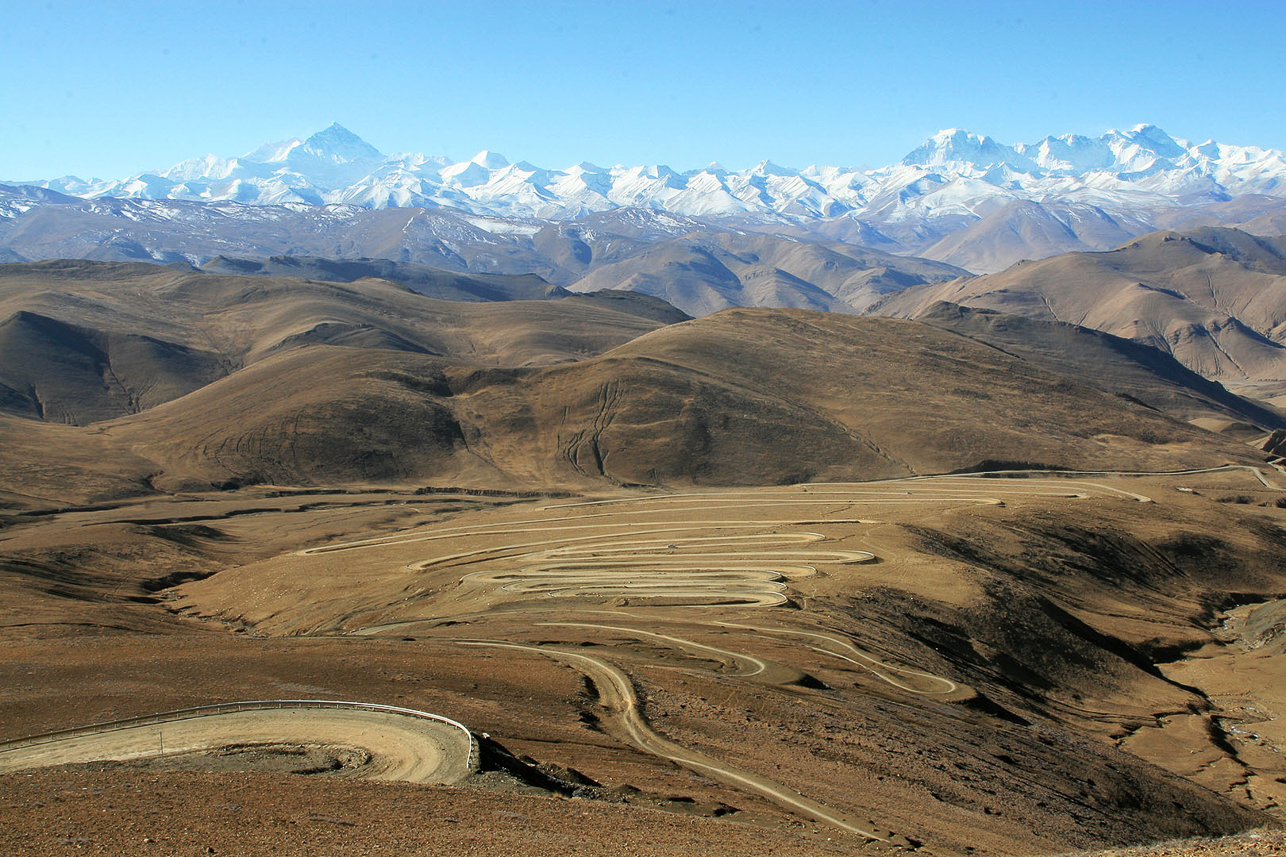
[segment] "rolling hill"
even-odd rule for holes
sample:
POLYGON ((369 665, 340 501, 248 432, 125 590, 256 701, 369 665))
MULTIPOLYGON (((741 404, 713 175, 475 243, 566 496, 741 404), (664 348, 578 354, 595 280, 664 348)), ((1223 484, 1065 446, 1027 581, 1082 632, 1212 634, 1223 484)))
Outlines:
MULTIPOLYGON (((0 267, 3 410, 31 420, 90 425, 102 459, 117 448, 130 464, 105 493, 251 484, 509 484, 530 486, 750 484, 882 478, 1020 463, 1075 469, 1176 469, 1254 459, 1251 449, 1183 422, 1204 417, 1263 434, 1283 426, 1279 414, 1242 401, 1145 348, 1075 328, 944 309, 919 322, 793 310, 726 310, 692 321, 656 299, 617 290, 542 301, 435 301, 388 280, 366 278, 343 283, 264 275, 236 276, 116 263, 60 262, 0 267)), ((51 432, 49 461, 80 459, 54 450, 77 435, 51 432)), ((11 461, 12 475, 36 473, 31 464, 11 461)))
POLYGON ((201 266, 202 271, 219 274, 299 277, 321 281, 348 283, 367 278, 378 278, 398 283, 419 294, 440 300, 478 302, 490 302, 516 300, 541 300, 566 296, 570 293, 534 275, 463 274, 423 265, 401 263, 386 259, 332 259, 302 256, 275 256, 259 261, 218 256, 201 266))
POLYGON ((1201 377, 1162 350, 1085 327, 939 302, 918 315, 917 320, 987 343, 1049 370, 1070 375, 1102 391, 1133 398, 1176 418, 1212 425, 1227 421, 1238 422, 1255 437, 1283 423, 1285 418, 1280 411, 1234 395, 1218 383, 1201 377))
POLYGON ((526 366, 562 362, 600 353, 683 314, 646 298, 575 296, 554 300, 479 303, 431 299, 390 281, 366 278, 348 284, 282 277, 217 275, 141 264, 64 261, 0 267, 0 409, 52 421, 82 424, 144 409, 192 391, 269 355, 308 345, 326 344, 454 357, 478 365, 526 366))
POLYGON ((788 307, 853 313, 863 310, 883 295, 918 284, 940 281, 962 275, 962 269, 941 263, 898 256, 838 242, 799 241, 771 235, 738 233, 695 233, 652 245, 623 259, 596 267, 568 288, 578 292, 608 289, 635 291, 659 297, 695 316, 734 306, 788 307))
POLYGON ((939 300, 1055 322, 1068 322, 1144 343, 1170 353, 1184 365, 1207 378, 1233 383, 1286 382, 1286 240, 1256 237, 1237 230, 1209 227, 1185 233, 1155 232, 1107 253, 1070 253, 1037 262, 1022 263, 997 274, 911 288, 885 299, 871 311, 885 316, 916 317, 939 300))
POLYGON ((652 331, 606 353, 572 363, 530 368, 480 367, 412 351, 321 344, 277 353, 187 395, 132 416, 94 425, 102 441, 151 463, 149 485, 170 491, 253 484, 443 484, 580 487, 595 485, 723 485, 882 478, 1022 463, 1056 468, 1172 470, 1258 460, 1249 448, 1164 415, 1143 403, 1095 389, 974 340, 918 322, 789 311, 733 310, 652 331))

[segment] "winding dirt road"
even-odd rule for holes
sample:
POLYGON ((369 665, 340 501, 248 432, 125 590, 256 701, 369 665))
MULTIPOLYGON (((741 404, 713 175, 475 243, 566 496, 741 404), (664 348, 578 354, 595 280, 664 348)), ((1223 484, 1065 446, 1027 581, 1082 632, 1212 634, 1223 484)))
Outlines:
POLYGON ((744 625, 718 621, 713 623, 722 627, 736 628, 758 632, 809 638, 820 640, 848 653, 837 652, 832 649, 809 645, 810 649, 854 664, 870 672, 885 683, 911 693, 923 695, 946 696, 958 693, 964 688, 949 679, 919 670, 887 663, 854 646, 851 642, 835 635, 792 629, 744 625), (904 676, 906 680, 895 678, 892 674, 904 676))
POLYGON ((860 517, 839 517, 832 511, 813 518, 717 518, 710 515, 734 510, 763 511, 778 507, 901 507, 909 504, 1000 505, 1018 496, 1081 499, 1097 495, 1124 496, 1143 502, 1149 498, 1113 487, 1063 479, 992 480, 982 493, 979 477, 959 476, 915 478, 884 483, 824 483, 745 491, 690 492, 545 505, 544 516, 509 522, 422 530, 305 549, 297 553, 306 556, 442 542, 463 545, 474 539, 493 542, 484 546, 421 558, 405 565, 412 572, 458 571, 461 599, 477 588, 518 596, 651 600, 668 605, 731 605, 768 607, 786 604, 791 583, 817 574, 818 566, 870 562, 877 558, 868 551, 811 549, 807 546, 825 540, 827 536, 801 528, 814 524, 865 523, 860 517))
POLYGON ((601 704, 610 712, 615 723, 634 744, 646 752, 663 758, 740 789, 756 793, 789 810, 828 825, 872 840, 888 842, 889 833, 873 829, 873 825, 862 825, 838 811, 810 799, 795 791, 764 777, 738 769, 675 743, 654 732, 642 716, 632 682, 624 672, 605 661, 579 653, 518 644, 489 641, 459 641, 461 645, 531 651, 571 665, 594 681, 599 690, 601 704))
POLYGON ((261 703, 246 703, 247 710, 235 710, 235 703, 221 707, 229 710, 194 710, 159 716, 161 722, 107 724, 78 730, 81 734, 41 737, 0 745, 0 772, 105 760, 123 761, 208 752, 225 748, 283 744, 364 751, 370 758, 344 774, 366 779, 426 783, 455 783, 464 779, 476 763, 471 736, 461 726, 385 706, 349 708, 309 706, 293 701, 286 708, 259 707, 261 703))
MULTIPOLYGON (((672 647, 727 666, 720 675, 770 684, 798 684, 801 670, 755 655, 655 630, 657 622, 685 623, 722 636, 743 631, 748 640, 770 636, 797 639, 807 651, 856 666, 899 692, 942 700, 964 699, 974 692, 945 677, 886 661, 815 625, 782 628, 775 622, 743 624, 709 612, 713 608, 770 608, 788 603, 791 588, 829 568, 877 562, 875 553, 826 546, 829 537, 814 528, 876 524, 862 515, 921 507, 936 512, 977 505, 1001 505, 1023 498, 1113 498, 1152 502, 1141 494, 1076 478, 1024 474, 1022 479, 986 479, 981 475, 912 478, 878 483, 812 484, 763 489, 673 493, 549 504, 518 520, 432 527, 299 550, 300 557, 380 550, 405 571, 405 583, 389 573, 397 600, 368 602, 344 633, 377 635, 425 622, 430 633, 442 617, 486 625, 500 603, 507 618, 524 609, 548 613, 555 598, 560 611, 621 616, 615 622, 552 621, 533 624, 582 631, 584 640, 615 633, 672 647), (604 602, 646 609, 648 616, 604 608, 604 602)), ((571 666, 596 683, 613 732, 639 749, 767 799, 792 812, 871 840, 888 841, 893 835, 759 775, 724 763, 661 736, 647 723, 628 673, 608 660, 559 647, 529 645, 507 639, 463 639, 433 635, 443 642, 533 653, 571 666)))

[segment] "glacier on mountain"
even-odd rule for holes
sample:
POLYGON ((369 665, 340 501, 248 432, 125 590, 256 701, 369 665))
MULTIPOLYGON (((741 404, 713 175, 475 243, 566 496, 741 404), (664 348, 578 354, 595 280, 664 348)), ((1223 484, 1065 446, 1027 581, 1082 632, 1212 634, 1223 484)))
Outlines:
MULTIPOLYGON (((464 161, 416 153, 385 154, 336 123, 310 137, 267 144, 236 158, 209 155, 115 182, 69 177, 21 184, 88 200, 180 201, 235 206, 236 217, 254 219, 256 207, 323 207, 339 218, 346 211, 416 208, 452 211, 477 219, 476 237, 530 233, 532 223, 577 221, 601 213, 638 210, 737 228, 806 234, 937 259, 981 271, 1069 250, 1110 248, 1117 239, 1190 220, 1254 227, 1256 216, 1270 232, 1286 215, 1286 152, 1207 141, 1196 145, 1148 124, 1091 138, 1071 133, 1013 146, 960 128, 939 131, 896 163, 874 169, 816 165, 794 170, 765 160, 746 170, 729 170, 716 163, 683 173, 664 165, 600 166, 585 161, 563 169, 548 169, 484 150, 464 161)), ((118 205, 117 216, 152 216, 118 205)), ((23 212, 6 212, 9 221, 23 212)))
POLYGON ((800 169, 783 168, 766 160, 745 171, 729 171, 716 164, 682 174, 662 165, 600 167, 584 162, 565 169, 546 169, 483 150, 465 162, 413 153, 386 155, 337 123, 309 137, 265 145, 240 157, 223 158, 210 155, 120 181, 84 181, 71 177, 31 183, 74 196, 236 202, 246 204, 346 204, 364 207, 446 207, 488 217, 573 219, 592 212, 635 206, 693 216, 734 216, 786 221, 838 217, 896 221, 949 216, 980 217, 988 210, 1016 200, 1076 202, 1128 210, 1190 203, 1194 196, 1216 201, 1250 193, 1286 197, 1286 154, 1277 150, 1179 140, 1150 124, 1093 138, 1070 134, 1012 146, 962 129, 942 130, 893 165, 867 170, 815 165, 800 169))

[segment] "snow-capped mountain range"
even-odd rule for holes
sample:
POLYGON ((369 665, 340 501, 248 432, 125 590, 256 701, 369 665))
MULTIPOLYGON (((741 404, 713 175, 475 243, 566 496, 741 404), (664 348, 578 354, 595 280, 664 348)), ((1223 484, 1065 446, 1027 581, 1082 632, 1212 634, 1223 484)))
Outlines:
POLYGON ((1175 139, 1155 126, 1145 125, 1092 138, 1070 134, 1012 147, 958 128, 939 132, 896 164, 869 171, 822 165, 790 170, 765 160, 749 170, 729 171, 716 164, 682 174, 662 165, 601 167, 586 163, 550 170, 484 150, 465 162, 420 154, 385 155, 337 123, 307 138, 266 145, 237 158, 209 156, 119 181, 83 180, 73 177, 30 183, 75 196, 232 202, 262 205, 289 203, 354 205, 366 208, 447 207, 487 216, 568 220, 596 211, 635 206, 698 217, 735 215, 790 220, 847 217, 878 222, 960 215, 973 219, 1012 200, 1059 201, 1130 211, 1252 194, 1286 197, 1286 154, 1278 150, 1175 139))
POLYGON ((656 226, 669 217, 661 232, 766 232, 792 240, 834 242, 939 261, 978 273, 999 271, 1016 262, 1071 251, 1110 249, 1155 229, 1223 225, 1262 235, 1286 234, 1286 154, 1280 150, 1180 140, 1149 124, 1092 138, 1070 134, 1012 146, 959 129, 941 131, 894 164, 876 169, 817 166, 791 170, 765 161, 748 170, 727 170, 717 165, 682 173, 661 165, 600 167, 585 162, 563 169, 546 169, 484 151, 465 161, 420 154, 385 155, 337 123, 311 136, 263 146, 238 158, 207 156, 120 181, 65 178, 0 185, 0 260, 118 253, 128 243, 130 258, 187 258, 200 264, 216 252, 305 252, 333 256, 358 252, 434 264, 412 233, 431 221, 441 253, 468 259, 469 270, 509 272, 549 226, 570 234, 604 229, 603 216, 633 236, 632 218, 656 226), (400 209, 423 211, 404 224, 379 218, 377 242, 357 225, 400 209), (340 239, 314 247, 318 218, 340 239), (281 236, 267 242, 262 224, 272 220, 281 236), (505 253, 466 251, 491 245, 510 247, 505 253))

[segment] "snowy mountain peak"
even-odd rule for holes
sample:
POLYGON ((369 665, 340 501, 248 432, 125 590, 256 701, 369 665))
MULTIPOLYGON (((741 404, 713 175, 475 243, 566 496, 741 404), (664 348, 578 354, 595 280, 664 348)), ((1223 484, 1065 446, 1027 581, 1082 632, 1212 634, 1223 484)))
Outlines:
POLYGON ((509 162, 503 155, 487 150, 481 150, 469 161, 489 170, 499 169, 509 166, 509 162))
POLYGON ((1020 144, 1014 148, 1018 153, 1030 158, 1041 168, 1053 172, 1064 172, 1079 174, 1095 170, 1109 169, 1113 162, 1113 154, 1109 147, 1101 140, 1073 134, 1067 134, 1054 137, 1047 137, 1035 145, 1020 144))
POLYGON ((1131 137, 1150 140, 1159 145, 1175 145, 1175 140, 1169 134, 1154 124, 1148 123, 1136 124, 1127 134, 1131 137))
POLYGON ((764 160, 749 169, 730 170, 717 163, 681 173, 663 165, 600 167, 586 162, 564 169, 547 169, 485 150, 462 162, 412 152, 386 156, 343 126, 335 124, 309 137, 265 145, 239 158, 203 157, 185 161, 167 170, 116 181, 65 178, 33 183, 51 190, 92 199, 110 197, 301 205, 340 204, 370 208, 409 207, 458 209, 479 216, 569 220, 591 212, 633 208, 664 212, 669 216, 736 216, 776 223, 845 218, 874 229, 872 241, 892 241, 880 231, 913 228, 920 238, 937 234, 935 225, 973 222, 1011 204, 1067 205, 1137 220, 1140 212, 1249 195, 1286 197, 1286 152, 1210 141, 1196 146, 1147 123, 1096 137, 1068 134, 1010 146, 959 127, 939 131, 897 163, 872 170, 815 165, 799 171, 764 160))
POLYGON ((284 162, 292 151, 303 144, 303 140, 295 137, 288 140, 265 144, 245 154, 243 160, 253 163, 277 163, 284 162))
POLYGON ((989 136, 975 134, 964 128, 941 129, 924 144, 940 150, 948 150, 961 152, 982 150, 995 143, 989 136))
POLYGON ((752 168, 750 172, 752 175, 765 176, 774 176, 787 177, 797 175, 797 172, 780 166, 770 161, 765 159, 752 168))
POLYGON ((1181 158, 1189 153, 1186 146, 1155 125, 1140 124, 1128 131, 1109 130, 1102 138, 1103 142, 1114 150, 1119 158, 1134 159, 1142 154, 1165 159, 1181 158))
POLYGON ((1035 169, 1037 165, 1011 147, 1001 145, 988 136, 974 134, 963 128, 953 128, 939 131, 923 144, 903 158, 902 165, 938 168, 959 169, 966 166, 985 171, 1004 165, 1025 172, 1035 169))
POLYGON ((314 134, 305 140, 299 149, 311 155, 337 163, 350 163, 360 161, 380 161, 385 156, 377 149, 336 122, 327 128, 314 134))
POLYGON ((1222 146, 1213 140, 1209 140, 1199 145, 1195 146, 1190 150, 1194 153, 1210 159, 1216 159, 1222 156, 1222 146))
POLYGON ((224 178, 237 167, 239 162, 235 159, 224 160, 211 153, 202 158, 197 158, 182 162, 161 173, 165 178, 177 181, 186 181, 191 179, 212 178, 224 178))

